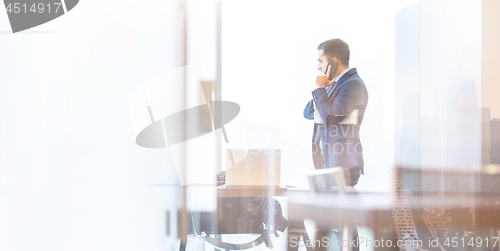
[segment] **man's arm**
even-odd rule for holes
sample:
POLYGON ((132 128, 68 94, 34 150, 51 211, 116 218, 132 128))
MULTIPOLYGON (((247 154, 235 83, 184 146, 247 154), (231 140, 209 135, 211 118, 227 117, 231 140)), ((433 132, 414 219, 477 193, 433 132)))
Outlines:
POLYGON ((349 115, 353 111, 356 106, 364 103, 364 87, 360 82, 355 80, 343 83, 343 84, 338 95, 333 102, 329 101, 327 91, 323 88, 319 88, 312 92, 318 109, 321 117, 326 125, 328 126, 337 124, 339 121, 335 117, 335 115, 349 115))
POLYGON ((305 118, 310 120, 314 119, 314 105, 312 100, 308 102, 308 103, 304 109, 303 113, 305 118))

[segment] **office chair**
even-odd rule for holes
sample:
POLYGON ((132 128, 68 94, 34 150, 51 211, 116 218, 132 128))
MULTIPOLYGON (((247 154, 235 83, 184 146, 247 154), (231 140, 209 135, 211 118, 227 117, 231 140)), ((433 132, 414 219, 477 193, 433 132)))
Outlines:
POLYGON ((256 247, 264 242, 268 248, 272 249, 273 245, 269 237, 271 234, 279 237, 277 231, 284 232, 288 225, 288 221, 283 215, 281 204, 273 198, 265 197, 218 197, 218 212, 189 212, 190 217, 190 221, 189 225, 191 234, 185 240, 181 240, 180 251, 185 251, 187 243, 187 239, 194 240, 198 240, 218 249, 231 250, 242 250, 256 247), (221 235, 224 234, 252 234, 259 235, 252 241, 239 244, 224 242, 210 235, 221 235))

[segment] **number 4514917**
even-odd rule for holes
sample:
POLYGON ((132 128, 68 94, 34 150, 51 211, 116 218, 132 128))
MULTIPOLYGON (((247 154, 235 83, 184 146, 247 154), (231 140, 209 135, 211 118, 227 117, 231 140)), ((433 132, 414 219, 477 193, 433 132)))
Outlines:
POLYGON ((30 6, 25 3, 9 3, 6 9, 8 13, 16 13, 14 14, 23 13, 34 13, 32 14, 41 13, 57 13, 60 9, 62 3, 51 3, 44 5, 46 4, 40 3, 34 3, 30 6), (51 5, 55 5, 51 8, 51 5))

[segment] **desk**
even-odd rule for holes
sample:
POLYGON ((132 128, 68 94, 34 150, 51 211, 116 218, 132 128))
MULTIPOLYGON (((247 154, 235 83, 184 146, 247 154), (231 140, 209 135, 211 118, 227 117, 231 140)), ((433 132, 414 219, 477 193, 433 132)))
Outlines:
POLYGON ((373 229, 377 229, 379 225, 379 214, 382 212, 389 212, 392 208, 392 195, 389 193, 361 193, 349 192, 345 194, 331 193, 315 193, 307 190, 291 189, 287 189, 288 205, 288 213, 289 221, 298 222, 302 222, 306 219, 314 220, 319 228, 329 229, 334 228, 342 229, 342 225, 361 226, 365 226, 373 229))
MULTIPOLYGON (((386 226, 394 227, 394 232, 390 233, 393 245, 395 240, 399 240, 400 236, 395 235, 402 229, 398 229, 396 218, 400 218, 397 214, 403 202, 398 202, 398 196, 389 193, 383 194, 361 192, 357 193, 348 193, 344 195, 333 193, 314 193, 307 191, 288 189, 287 193, 288 199, 288 216, 290 221, 300 222, 306 219, 314 220, 319 228, 328 229, 345 225, 369 227, 375 234, 373 241, 382 239, 377 234, 377 230, 386 226), (385 222, 382 216, 395 219, 393 223, 385 222)), ((421 192, 419 193, 406 193, 409 203, 402 209, 412 215, 412 223, 418 230, 418 240, 422 240, 423 248, 427 250, 441 250, 438 246, 429 247, 429 241, 437 238, 431 232, 437 230, 423 220, 423 209, 432 210, 443 213, 445 208, 456 206, 452 209, 458 215, 467 215, 473 208, 475 216, 483 214, 489 221, 476 223, 473 234, 474 239, 482 237, 483 241, 488 238, 493 241, 492 236, 498 237, 498 232, 500 225, 498 205, 490 202, 500 201, 499 197, 496 193, 472 192, 421 192), (418 205, 414 202, 418 200, 418 205)), ((447 237, 439 237, 439 243, 444 249, 450 250, 446 243, 447 237)), ((455 248, 451 250, 466 250, 468 242, 465 241, 466 245, 460 249, 455 248)), ((493 247, 496 251, 500 243, 493 247)), ((452 225, 448 227, 452 229, 456 225, 452 225)), ((441 217, 451 217, 449 214, 441 217)), ((387 240, 386 236, 382 237, 387 240)))
MULTIPOLYGON (((221 186, 217 186, 217 197, 261 197, 286 196, 287 187, 227 187, 224 185, 221 186)), ((180 191, 181 187, 180 185, 153 184, 149 186, 159 187, 163 187, 171 189, 180 191)), ((197 185, 192 185, 192 187, 197 187, 197 185)), ((208 186, 212 188, 216 186, 208 186)))
POLYGON ((217 189, 217 196, 220 197, 259 197, 280 196, 285 196, 287 191, 287 187, 234 187, 218 186, 217 189))
POLYGON ((288 199, 288 215, 291 220, 311 219, 316 221, 322 227, 329 227, 331 222, 335 222, 339 224, 354 224, 360 226, 376 226, 376 216, 377 212, 388 211, 392 209, 392 195, 389 193, 346 193, 344 196, 336 193, 316 193, 304 190, 294 190, 290 189, 287 191, 288 199))

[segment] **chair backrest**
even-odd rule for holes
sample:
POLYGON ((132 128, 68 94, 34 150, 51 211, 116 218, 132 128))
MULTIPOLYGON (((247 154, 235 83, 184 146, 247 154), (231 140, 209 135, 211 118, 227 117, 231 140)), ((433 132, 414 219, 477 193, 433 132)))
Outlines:
POLYGON ((199 237, 218 249, 242 250, 254 247, 265 241, 267 248, 272 248, 272 244, 269 235, 277 236, 277 231, 284 232, 288 225, 288 220, 284 217, 280 202, 273 198, 269 197, 218 197, 218 210, 214 212, 190 212, 190 228, 189 232, 194 236, 199 237), (260 237, 251 242, 238 244, 219 241, 210 237, 209 234, 260 234, 260 237))
POLYGON ((346 192, 347 185, 344 173, 346 169, 338 167, 333 168, 308 170, 304 173, 307 175, 311 191, 317 192, 336 191, 343 194, 346 192))

